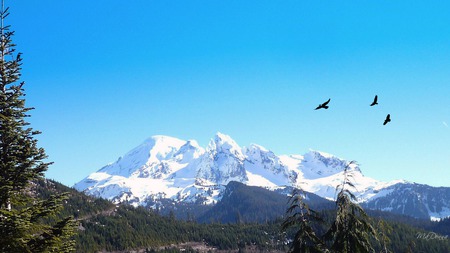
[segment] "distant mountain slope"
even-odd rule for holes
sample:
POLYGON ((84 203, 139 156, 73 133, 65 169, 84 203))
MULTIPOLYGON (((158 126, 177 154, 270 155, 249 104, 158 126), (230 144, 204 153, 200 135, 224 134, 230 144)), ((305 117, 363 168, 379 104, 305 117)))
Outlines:
POLYGON ((386 188, 367 202, 362 205, 366 208, 387 211, 410 216, 418 218, 422 218, 426 219, 430 218, 434 220, 445 217, 450 217, 450 187, 433 187, 421 184, 403 183, 399 183, 386 188))
MULTIPOLYGON (((450 205, 445 194, 441 198, 429 199, 430 204, 425 207, 419 204, 406 206, 408 197, 401 185, 413 185, 402 180, 383 182, 364 176, 358 165, 323 152, 311 151, 303 155, 277 155, 264 147, 254 144, 241 148, 231 137, 218 132, 204 150, 194 140, 186 141, 171 137, 158 135, 151 137, 116 161, 91 174, 74 186, 77 190, 118 203, 126 202, 135 206, 141 205, 156 208, 169 200, 176 203, 190 203, 213 204, 220 200, 228 183, 234 181, 248 185, 261 187, 271 190, 282 190, 287 187, 300 187, 304 190, 330 200, 335 198, 336 188, 342 181, 343 170, 348 165, 354 176, 355 189, 354 193, 361 203, 368 203, 369 208, 391 210, 421 218, 441 218, 449 216, 450 205), (396 206, 391 206, 389 196, 395 197, 396 206), (408 210, 411 206, 418 210, 408 210)), ((425 188, 417 188, 420 194, 425 188)))
MULTIPOLYGON (((254 222, 263 223, 283 218, 287 209, 288 199, 284 191, 272 191, 259 187, 246 185, 238 182, 232 181, 226 187, 221 200, 198 219, 201 222, 239 223, 245 223, 254 222)), ((311 193, 307 193, 305 202, 316 208, 334 208, 334 202, 329 201, 311 193)))
POLYGON ((223 194, 222 199, 200 218, 201 222, 239 223, 257 222, 262 223, 274 220, 282 217, 286 210, 287 206, 287 200, 286 196, 260 187, 250 186, 237 182, 233 182, 229 182, 223 194))

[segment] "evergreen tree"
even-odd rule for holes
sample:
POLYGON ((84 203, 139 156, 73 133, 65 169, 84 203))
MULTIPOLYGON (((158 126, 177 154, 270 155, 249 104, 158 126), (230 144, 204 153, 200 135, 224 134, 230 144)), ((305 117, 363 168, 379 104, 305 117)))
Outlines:
POLYGON ((295 188, 289 200, 289 206, 286 212, 287 216, 282 225, 282 230, 286 230, 289 228, 294 227, 298 229, 294 237, 293 242, 290 249, 290 252, 309 253, 317 253, 328 252, 324 243, 316 234, 313 229, 310 222, 313 221, 321 221, 321 219, 315 211, 309 208, 309 206, 303 201, 303 197, 304 193, 295 188))
POLYGON ((393 253, 390 249, 391 240, 390 240, 389 236, 392 232, 392 227, 387 223, 383 220, 381 218, 378 222, 377 227, 379 241, 381 250, 380 253, 393 253))
POLYGON ((331 249, 333 252, 344 253, 352 253, 373 252, 374 250, 371 244, 371 237, 376 238, 376 232, 369 221, 369 217, 362 208, 355 202, 356 198, 349 188, 356 188, 352 182, 353 175, 350 166, 355 163, 352 161, 345 167, 343 176, 344 176, 342 184, 337 187, 338 193, 336 201, 337 211, 335 220, 323 238, 331 242, 331 249))
POLYGON ((25 120, 29 116, 28 112, 33 109, 25 106, 23 82, 19 82, 22 58, 20 53, 15 54, 15 46, 12 41, 13 32, 9 30, 10 26, 4 26, 4 20, 9 14, 2 1, 0 16, 1 25, 0 30, 0 252, 71 252, 74 247, 73 235, 75 226, 75 222, 70 218, 55 221, 55 216, 62 207, 62 203, 67 196, 63 194, 41 201, 35 200, 32 189, 33 181, 43 178, 43 174, 50 163, 43 162, 47 157, 43 148, 39 148, 35 137, 39 132, 32 129, 25 120))

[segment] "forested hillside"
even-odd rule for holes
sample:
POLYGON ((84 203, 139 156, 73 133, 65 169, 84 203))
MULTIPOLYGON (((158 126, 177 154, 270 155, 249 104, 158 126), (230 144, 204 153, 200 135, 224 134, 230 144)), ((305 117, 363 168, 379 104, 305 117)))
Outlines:
MULTIPOLYGON (((176 251, 181 250, 172 245, 197 242, 205 250, 230 250, 234 251, 243 250, 277 250, 281 252, 286 252, 290 241, 295 231, 291 229, 285 233, 280 233, 281 219, 259 223, 231 223, 223 224, 219 223, 201 224, 193 221, 179 220, 173 215, 162 216, 156 212, 140 207, 136 208, 125 205, 117 206, 105 200, 92 198, 51 180, 37 182, 35 189, 39 196, 46 196, 54 192, 68 191, 70 196, 61 215, 72 215, 79 221, 79 229, 76 238, 77 252, 126 252, 134 249, 162 251, 176 251)), ((448 219, 440 223, 413 219, 401 216, 392 215, 387 217, 392 228, 388 235, 392 243, 391 248, 396 252, 406 252, 411 249, 415 252, 425 252, 434 253, 450 252, 450 239, 426 238, 418 238, 418 235, 425 235, 429 233, 426 229, 437 229, 440 235, 448 226, 448 219), (402 222, 415 223, 420 228, 415 228, 402 222)), ((321 211, 326 223, 331 221, 334 214, 333 210, 321 211)), ((373 223, 377 225, 378 217, 382 217, 385 213, 373 212, 373 223)), ((323 232, 325 224, 315 224, 318 235, 323 232)), ((257 199, 264 202, 263 198, 257 199)))
MULTIPOLYGON (((202 215, 198 217, 197 221, 208 223, 214 222, 227 223, 250 223, 248 222, 264 223, 278 219, 282 219, 286 211, 288 199, 286 195, 286 191, 292 191, 291 187, 281 192, 268 190, 260 187, 246 185, 242 183, 232 181, 226 187, 223 198, 213 207, 202 215)), ((334 203, 318 196, 312 193, 306 193, 307 198, 306 202, 319 210, 326 209, 333 209, 334 203)))
POLYGON ((105 200, 90 197, 55 182, 48 180, 38 182, 36 189, 40 196, 44 196, 56 191, 69 191, 71 196, 65 206, 62 215, 73 214, 79 223, 79 230, 76 238, 77 252, 91 252, 104 251, 111 252, 116 251, 123 252, 134 249, 158 249, 168 247, 172 244, 176 244, 188 242, 200 242, 206 246, 220 250, 236 250, 247 245, 262 249, 285 249, 283 238, 279 231, 279 224, 272 223, 264 224, 200 224, 195 222, 178 220, 173 216, 163 216, 155 212, 141 207, 135 208, 127 205, 117 206, 105 200))

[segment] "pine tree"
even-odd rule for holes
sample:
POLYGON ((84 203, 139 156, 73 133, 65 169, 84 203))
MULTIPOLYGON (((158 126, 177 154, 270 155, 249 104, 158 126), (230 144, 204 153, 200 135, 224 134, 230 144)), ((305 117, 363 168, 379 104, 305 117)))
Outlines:
POLYGON ((380 218, 377 225, 378 236, 381 250, 380 249, 380 253, 394 253, 390 250, 389 246, 391 245, 391 241, 389 237, 389 236, 392 232, 392 228, 390 225, 380 218))
POLYGON ((311 225, 311 221, 322 221, 318 214, 307 205, 303 200, 304 193, 300 189, 295 189, 289 199, 289 206, 286 212, 287 216, 282 225, 282 230, 286 230, 292 227, 298 230, 297 231, 294 237, 290 250, 290 252, 301 253, 318 253, 329 252, 324 243, 315 233, 311 225))
POLYGON ((10 26, 4 26, 4 20, 9 14, 8 9, 4 9, 3 0, 0 15, 1 24, 0 29, 0 252, 72 252, 75 240, 71 239, 74 232, 75 223, 72 218, 57 220, 55 216, 62 206, 62 202, 68 197, 64 194, 53 196, 48 199, 40 201, 36 199, 31 190, 33 183, 42 178, 50 163, 43 162, 47 157, 43 148, 39 148, 35 136, 41 132, 33 130, 25 120, 29 115, 29 111, 33 109, 25 106, 24 91, 23 87, 24 82, 19 82, 22 58, 20 53, 15 54, 15 45, 12 41, 13 32, 9 30, 10 26))
POLYGON ((356 198, 350 189, 355 187, 352 182, 353 176, 350 166, 356 162, 352 161, 345 167, 343 176, 344 176, 342 184, 338 186, 336 190, 339 191, 337 196, 336 203, 337 209, 336 218, 327 232, 324 236, 326 240, 331 241, 331 249, 333 252, 344 253, 358 253, 373 252, 374 250, 370 242, 371 237, 376 239, 376 232, 370 223, 368 215, 365 212, 356 202, 356 198))

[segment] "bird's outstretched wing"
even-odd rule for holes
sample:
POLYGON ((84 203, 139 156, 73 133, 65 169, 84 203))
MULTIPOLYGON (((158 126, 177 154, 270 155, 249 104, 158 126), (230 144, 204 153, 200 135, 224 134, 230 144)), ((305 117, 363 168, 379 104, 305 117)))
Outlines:
POLYGON ((322 108, 327 109, 330 107, 326 105, 330 102, 331 99, 328 99, 327 101, 321 104, 319 104, 319 106, 314 109, 317 110, 322 108))
POLYGON ((370 106, 373 106, 378 104, 377 99, 378 101, 378 97, 379 96, 375 95, 374 100, 370 106))
POLYGON ((385 121, 384 121, 383 125, 385 125, 391 121, 390 116, 390 115, 389 113, 386 117, 385 121))

